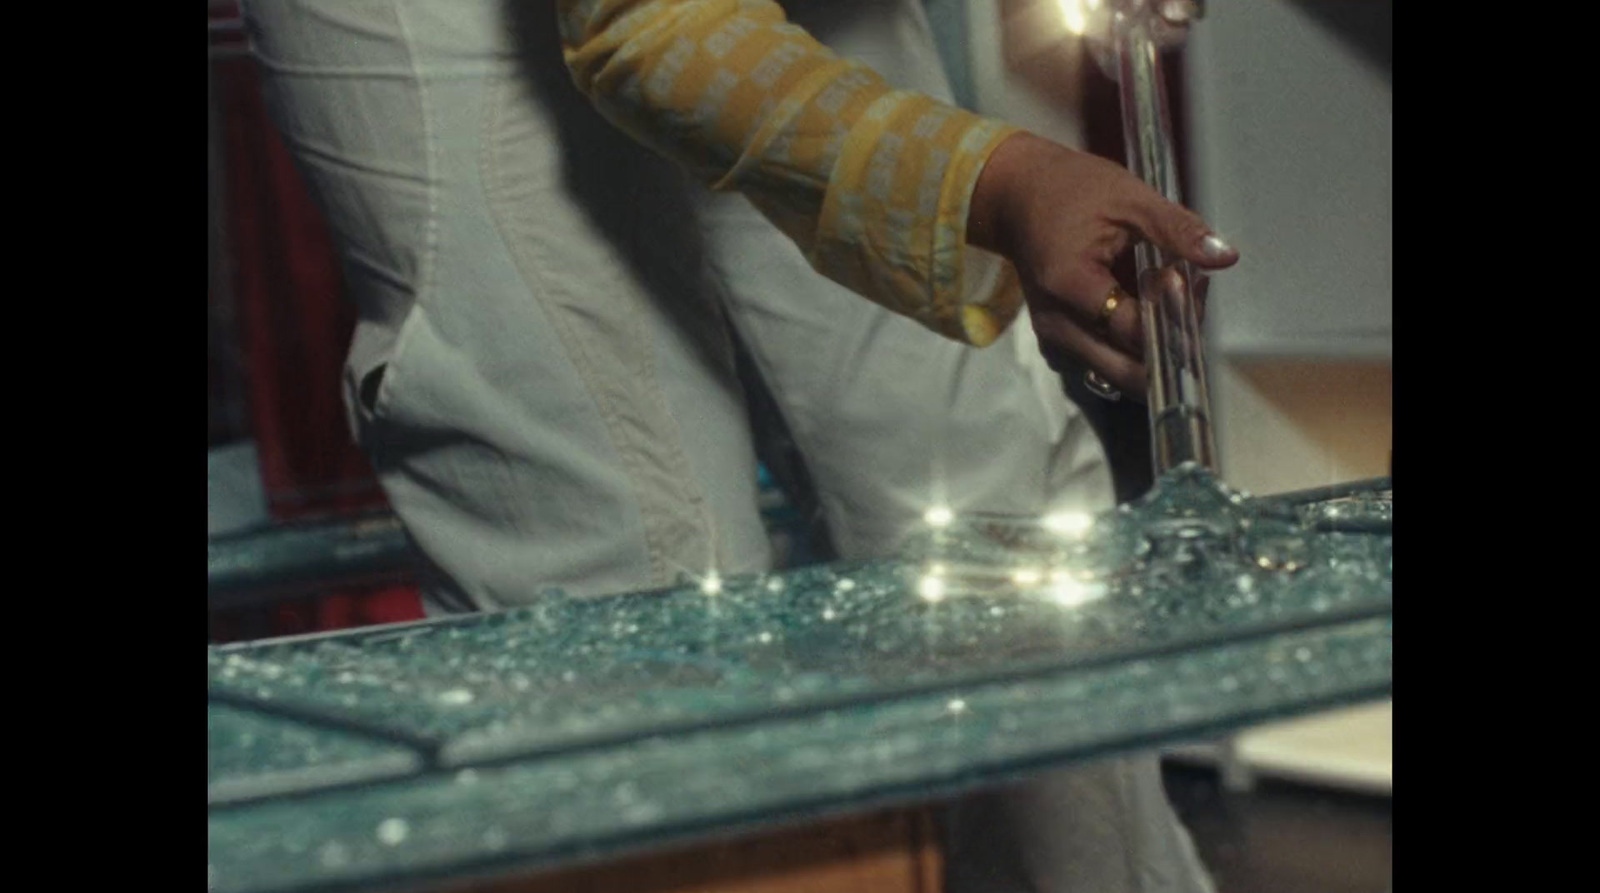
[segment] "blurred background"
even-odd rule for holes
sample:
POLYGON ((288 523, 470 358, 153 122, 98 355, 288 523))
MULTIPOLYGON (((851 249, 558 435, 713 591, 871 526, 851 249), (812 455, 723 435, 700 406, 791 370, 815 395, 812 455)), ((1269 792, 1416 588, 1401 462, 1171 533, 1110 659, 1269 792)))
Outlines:
MULTIPOLYGON (((1223 476, 1234 486, 1264 494, 1392 473, 1392 4, 1378 0, 1217 0, 1169 64, 1187 197, 1243 253, 1246 261, 1212 284, 1208 324, 1212 390, 1223 476)), ((208 533, 212 544, 207 633, 212 644, 421 618, 402 533, 346 427, 337 383, 354 320, 328 233, 265 111, 235 2, 208 0, 208 533)), ((1386 702, 1183 748, 1171 754, 1170 788, 1228 893, 1289 890, 1382 892, 1389 882, 1392 708, 1386 702)), ((1078 0, 924 0, 961 104, 1121 161, 1123 153, 1115 89, 1072 36, 1078 0)), ((791 564, 827 558, 826 535, 810 519, 802 472, 778 455, 763 470, 770 530, 791 564)), ((1069 373, 1063 383, 1090 411, 1116 465, 1119 498, 1134 498, 1150 485, 1147 421, 1141 406, 1094 400, 1069 373)), ((757 396, 753 412, 770 424, 780 424, 757 396)))
MULTIPOLYGON (((1207 326, 1212 400, 1222 473, 1231 485, 1256 493, 1279 492, 1392 474, 1392 4, 1384 0, 1214 0, 1168 67, 1188 202, 1244 253, 1241 265, 1212 281, 1207 326)), ((1199 841, 1224 890, 1383 891, 1389 883, 1392 774, 1392 703, 1386 702, 1250 731, 1232 739, 1177 749, 1169 758, 1169 790, 1199 841)), ((978 109, 1118 160, 1124 159, 1115 89, 1072 42, 1059 39, 1081 0, 933 0, 938 23, 945 7, 963 7, 971 92, 978 109)), ((1118 466, 1119 498, 1130 498, 1149 486, 1148 427, 1140 408, 1105 404, 1080 395, 1080 405, 1099 409, 1102 438, 1118 466)))

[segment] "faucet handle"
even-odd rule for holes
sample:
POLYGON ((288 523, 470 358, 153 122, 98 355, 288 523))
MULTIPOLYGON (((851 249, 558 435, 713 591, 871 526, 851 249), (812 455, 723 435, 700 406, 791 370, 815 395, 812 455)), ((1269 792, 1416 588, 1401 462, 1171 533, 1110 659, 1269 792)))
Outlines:
POLYGON ((1068 31, 1083 38, 1091 54, 1108 76, 1115 78, 1114 56, 1118 29, 1139 25, 1149 34, 1151 41, 1158 50, 1172 49, 1183 44, 1193 23, 1203 18, 1205 9, 1204 0, 1059 0, 1068 31))

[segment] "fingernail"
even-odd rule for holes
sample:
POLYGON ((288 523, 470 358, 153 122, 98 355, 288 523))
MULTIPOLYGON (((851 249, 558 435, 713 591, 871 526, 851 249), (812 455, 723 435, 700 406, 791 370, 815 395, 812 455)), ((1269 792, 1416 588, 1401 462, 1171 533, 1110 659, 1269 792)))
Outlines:
POLYGON ((1162 18, 1172 25, 1182 25, 1200 17, 1201 10, 1198 3, 1193 0, 1165 0, 1159 6, 1159 12, 1162 18))
POLYGON ((1225 260, 1233 256, 1237 253, 1234 248, 1219 236, 1213 233, 1205 236, 1201 242, 1201 252, 1208 260, 1219 261, 1225 260))

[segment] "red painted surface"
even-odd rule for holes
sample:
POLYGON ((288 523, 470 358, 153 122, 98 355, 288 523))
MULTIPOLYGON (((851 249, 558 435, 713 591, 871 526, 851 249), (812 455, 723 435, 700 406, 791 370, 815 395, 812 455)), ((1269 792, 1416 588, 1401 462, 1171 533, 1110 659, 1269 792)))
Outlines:
MULTIPOLYGON (((265 109, 254 60, 243 56, 211 60, 221 117, 224 225, 234 274, 231 282, 246 365, 250 423, 260 456, 262 479, 270 514, 279 521, 350 514, 384 507, 386 502, 366 458, 350 438, 341 398, 341 372, 355 320, 354 307, 345 299, 338 257, 325 223, 265 109)), ((291 634, 418 619, 424 615, 414 585, 347 590, 229 617, 212 617, 212 640, 291 634)), ((212 21, 237 19, 236 4, 212 3, 212 21)), ((242 35, 213 38, 213 44, 242 45, 242 35)))

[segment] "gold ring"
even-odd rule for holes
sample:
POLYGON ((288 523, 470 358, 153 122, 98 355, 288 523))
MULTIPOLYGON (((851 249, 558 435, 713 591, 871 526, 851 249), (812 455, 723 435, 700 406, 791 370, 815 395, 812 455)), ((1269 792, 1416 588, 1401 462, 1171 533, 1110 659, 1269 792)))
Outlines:
POLYGON ((1098 323, 1104 329, 1109 330, 1112 318, 1124 297, 1119 286, 1113 286, 1106 298, 1098 317, 1098 323))

